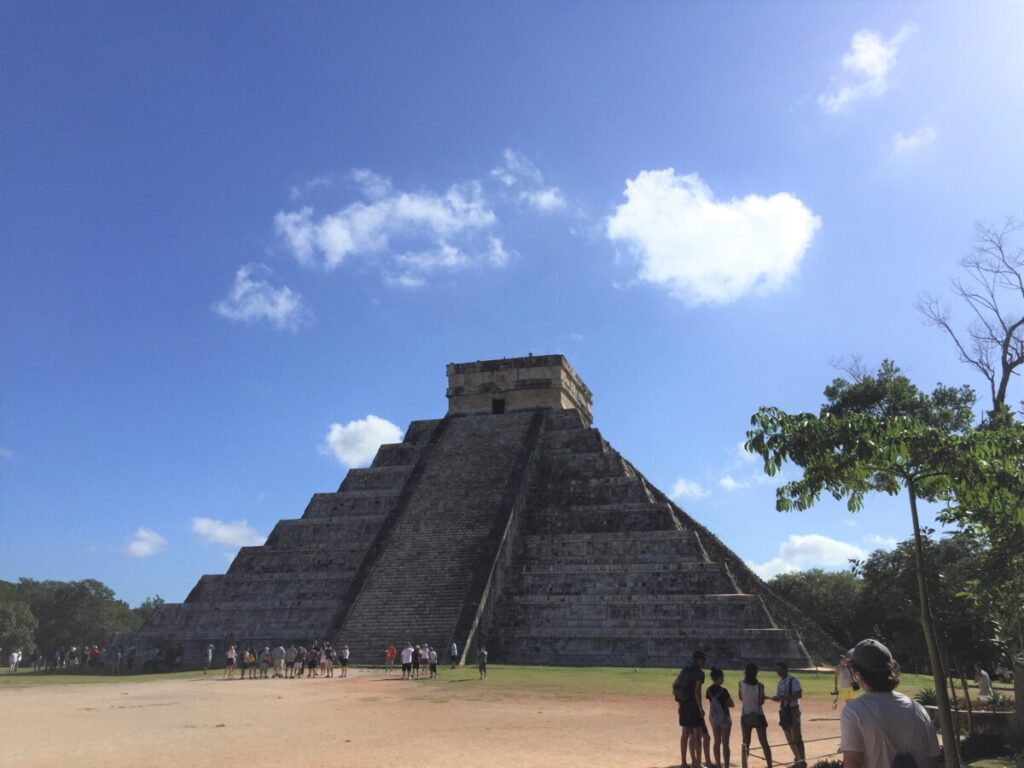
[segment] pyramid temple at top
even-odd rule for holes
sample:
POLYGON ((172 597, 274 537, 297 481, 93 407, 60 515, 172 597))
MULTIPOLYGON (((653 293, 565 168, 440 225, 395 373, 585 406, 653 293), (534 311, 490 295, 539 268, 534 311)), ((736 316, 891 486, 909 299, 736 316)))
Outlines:
POLYGON ((225 575, 203 575, 183 603, 160 605, 134 640, 146 646, 183 648, 185 664, 198 664, 207 645, 301 643, 318 640, 349 644, 355 663, 380 663, 388 643, 427 643, 444 650, 455 640, 464 661, 485 646, 492 661, 537 664, 678 666, 699 646, 714 664, 736 667, 750 660, 764 665, 781 659, 798 667, 833 654, 835 644, 809 619, 777 596, 723 543, 652 485, 591 426, 591 392, 562 355, 548 355, 448 365, 448 413, 444 418, 411 422, 401 443, 381 446, 369 468, 351 469, 336 492, 314 494, 301 518, 279 521, 263 545, 242 548, 225 575))

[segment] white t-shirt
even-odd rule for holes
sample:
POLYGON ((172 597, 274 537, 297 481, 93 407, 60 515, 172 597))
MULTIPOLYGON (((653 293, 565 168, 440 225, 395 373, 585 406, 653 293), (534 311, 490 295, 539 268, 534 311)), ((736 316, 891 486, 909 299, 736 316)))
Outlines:
POLYGON ((410 646, 406 646, 401 652, 401 664, 411 664, 412 662, 413 650, 410 646))
POLYGON ((742 714, 764 714, 760 700, 761 684, 749 684, 744 681, 740 681, 740 695, 742 702, 742 714))
MULTIPOLYGON (((788 675, 784 678, 780 679, 777 687, 776 696, 781 697, 789 695, 794 695, 802 690, 799 681, 791 675, 788 675)), ((799 700, 785 701, 784 699, 780 704, 780 708, 799 708, 799 700)))
POLYGON ((864 753, 864 768, 890 768, 895 753, 910 753, 919 768, 925 768, 928 758, 939 756, 939 746, 936 731, 923 707, 900 693, 868 692, 844 706, 841 715, 841 750, 864 753))
POLYGON ((852 677, 852 671, 848 665, 840 665, 838 668, 838 686, 840 689, 845 688, 852 687, 853 680, 852 677))
POLYGON ((980 670, 978 683, 979 687, 979 697, 986 698, 993 698, 993 691, 990 677, 985 670, 980 670))

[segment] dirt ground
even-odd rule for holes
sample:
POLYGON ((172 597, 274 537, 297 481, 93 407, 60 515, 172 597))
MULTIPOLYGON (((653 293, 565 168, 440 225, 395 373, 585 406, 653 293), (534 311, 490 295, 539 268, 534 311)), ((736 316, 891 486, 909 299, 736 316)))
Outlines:
MULTIPOLYGON (((668 697, 558 695, 497 688, 486 681, 405 681, 383 678, 379 672, 355 670, 347 679, 225 681, 218 678, 119 683, 19 686, 0 691, 0 765, 4 768, 64 767, 87 768, 146 768, 200 766, 260 768, 317 767, 372 768, 379 766, 423 767, 596 766, 659 768, 679 765, 679 733, 674 702, 668 697)), ((837 750, 839 722, 830 702, 805 701, 803 716, 805 739, 832 738, 807 744, 809 763, 837 750)), ((772 745, 784 742, 773 704, 768 704, 769 740, 772 745)), ((789 749, 783 746, 774 749, 777 766, 793 760, 789 749)), ((739 725, 732 734, 733 765, 739 766, 739 725)), ((763 767, 764 761, 752 758, 750 766, 763 767)))

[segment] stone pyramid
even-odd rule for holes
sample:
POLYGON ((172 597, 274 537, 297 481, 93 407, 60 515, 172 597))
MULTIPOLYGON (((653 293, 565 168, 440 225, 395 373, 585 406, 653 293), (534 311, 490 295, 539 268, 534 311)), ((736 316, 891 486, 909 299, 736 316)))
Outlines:
POLYGON ((160 605, 134 641, 145 645, 183 648, 186 665, 199 663, 206 645, 300 643, 321 639, 350 645, 354 663, 380 663, 388 643, 428 643, 442 651, 456 640, 463 659, 474 659, 477 647, 487 647, 492 661, 534 664, 679 666, 697 646, 706 650, 711 663, 730 667, 783 660, 798 667, 832 654, 836 646, 811 620, 773 594, 735 554, 652 485, 591 427, 591 393, 563 356, 551 355, 448 365, 448 414, 442 419, 411 422, 402 443, 381 446, 370 468, 350 470, 337 492, 315 494, 300 519, 280 520, 264 545, 242 548, 225 575, 203 575, 183 603, 160 605))

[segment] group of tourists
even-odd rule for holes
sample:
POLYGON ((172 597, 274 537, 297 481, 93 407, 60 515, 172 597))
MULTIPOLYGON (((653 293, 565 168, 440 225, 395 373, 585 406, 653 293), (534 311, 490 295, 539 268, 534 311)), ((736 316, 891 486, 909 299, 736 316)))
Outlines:
MULTIPOLYGON (((85 674, 122 674, 140 671, 144 672, 173 671, 181 667, 182 652, 178 649, 163 650, 156 648, 150 648, 139 651, 134 645, 126 648, 122 645, 103 646, 84 644, 80 646, 60 647, 47 653, 39 652, 30 656, 32 672, 61 672, 85 674)), ((22 649, 17 649, 8 654, 9 673, 15 673, 30 662, 23 659, 22 649)))
MULTIPOLYGON (((766 701, 779 702, 779 725, 794 756, 793 768, 806 768, 806 757, 801 725, 800 701, 803 693, 799 680, 791 674, 785 661, 775 664, 777 679, 774 695, 767 695, 756 664, 747 664, 736 690, 735 702, 726 686, 723 671, 713 666, 710 671, 711 685, 704 691, 706 654, 699 650, 693 653, 691 663, 680 671, 673 684, 673 694, 678 703, 682 768, 708 766, 731 768, 730 736, 733 723, 731 710, 739 707, 742 741, 741 766, 747 768, 752 735, 756 733, 767 768, 773 765, 764 706, 766 701), (705 723, 705 700, 709 722, 705 723)), ((914 766, 918 768, 935 768, 938 764, 939 746, 935 728, 922 706, 895 690, 901 672, 890 651, 877 640, 865 639, 843 656, 835 672, 836 693, 845 703, 841 717, 841 749, 845 768, 868 768, 874 766, 914 766), (854 695, 858 688, 864 695, 854 695)))
MULTIPOLYGON (((236 669, 240 672, 239 679, 269 679, 273 678, 296 679, 302 678, 304 670, 306 678, 333 678, 335 667, 339 668, 339 678, 347 678, 350 658, 350 650, 348 644, 337 648, 326 642, 311 642, 308 648, 291 644, 286 648, 280 644, 272 648, 267 644, 260 650, 252 646, 241 649, 232 643, 225 654, 224 679, 233 679, 236 669)), ((208 673, 213 661, 214 645, 208 645, 204 673, 208 673)))
MULTIPOLYGON (((411 680, 426 677, 436 680, 438 673, 439 654, 430 644, 415 645, 407 642, 399 652, 393 642, 384 650, 385 676, 390 677, 393 673, 397 657, 401 666, 402 680, 411 680)), ((487 649, 480 647, 477 654, 479 675, 482 680, 487 677, 487 649)), ((459 662, 459 651, 457 643, 453 640, 448 650, 451 669, 457 667, 459 662)))

